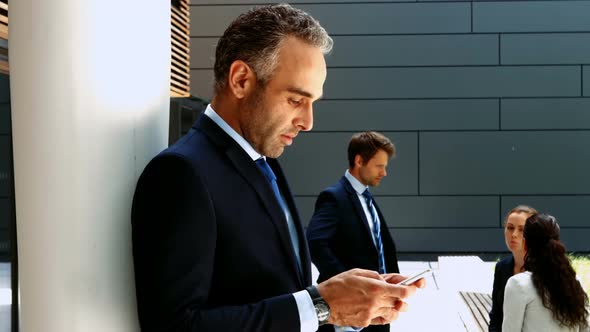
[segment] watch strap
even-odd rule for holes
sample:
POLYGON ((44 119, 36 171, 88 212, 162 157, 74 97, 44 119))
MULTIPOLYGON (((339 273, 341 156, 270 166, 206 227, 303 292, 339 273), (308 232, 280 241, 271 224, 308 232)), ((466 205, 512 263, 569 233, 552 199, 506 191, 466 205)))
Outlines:
POLYGON ((311 298, 317 314, 319 326, 321 326, 327 323, 330 316, 330 307, 321 296, 316 286, 313 285, 306 288, 306 290, 309 294, 311 298))
POLYGON ((323 300, 317 288, 317 286, 313 285, 306 287, 306 290, 309 294, 311 298, 314 303, 319 299, 323 300))

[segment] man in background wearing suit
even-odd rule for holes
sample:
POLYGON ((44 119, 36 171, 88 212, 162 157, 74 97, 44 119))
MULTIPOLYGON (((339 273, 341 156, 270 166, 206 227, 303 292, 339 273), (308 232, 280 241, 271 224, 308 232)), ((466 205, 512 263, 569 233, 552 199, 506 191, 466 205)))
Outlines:
POLYGON ((424 284, 423 280, 411 286, 396 285, 404 276, 357 269, 342 273, 315 286, 311 286, 311 262, 303 228, 286 179, 276 159, 301 131, 310 131, 313 122, 312 105, 322 94, 327 71, 324 56, 332 48, 332 40, 318 22, 306 13, 286 5, 271 5, 256 8, 241 15, 232 22, 218 42, 214 67, 215 93, 211 103, 186 135, 151 161, 138 180, 132 208, 132 237, 138 313, 142 331, 269 331, 291 332, 314 331, 323 323, 363 327, 372 324, 385 324, 396 318, 405 307, 403 300, 424 284))
MULTIPOLYGON (((320 272, 318 283, 353 268, 359 268, 376 271, 381 274, 390 273, 399 273, 395 244, 389 232, 385 219, 369 191, 369 187, 376 187, 386 175, 388 162, 395 154, 394 144, 386 137, 377 132, 364 132, 353 135, 349 143, 348 150, 349 168, 337 183, 321 192, 315 204, 315 210, 307 230, 310 251, 313 262, 320 272)), ((389 332, 389 325, 372 325, 362 330, 374 332, 389 332)), ((323 331, 333 331, 329 325, 319 329, 323 331)))

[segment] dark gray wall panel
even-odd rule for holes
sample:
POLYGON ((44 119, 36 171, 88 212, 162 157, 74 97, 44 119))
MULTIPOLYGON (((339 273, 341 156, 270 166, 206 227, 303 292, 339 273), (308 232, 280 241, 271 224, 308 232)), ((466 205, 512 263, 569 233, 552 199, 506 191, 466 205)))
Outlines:
MULTIPOLYGON (((319 20, 329 33, 333 35, 344 34, 382 34, 405 33, 458 33, 470 31, 470 3, 367 3, 365 4, 340 4, 296 5, 296 7, 303 9, 319 20)), ((228 24, 237 16, 253 6, 198 6, 191 9, 191 36, 221 36, 228 24)))
POLYGON ((502 219, 508 211, 517 205, 522 204, 530 205, 535 208, 540 212, 550 214, 556 217, 561 227, 561 228, 576 227, 586 227, 590 228, 590 221, 587 217, 588 211, 590 204, 590 196, 506 196, 501 199, 502 209, 502 219))
POLYGON ((529 2, 515 1, 509 1, 505 2, 483 2, 473 3, 473 32, 551 32, 586 31, 590 30, 590 21, 588 13, 590 13, 590 2, 586 1, 533 1, 529 2))
POLYGON ((390 34, 413 33, 458 33, 470 31, 471 17, 470 3, 433 3, 429 4, 407 3, 373 3, 367 4, 313 5, 302 5, 298 7, 309 12, 320 21, 329 33, 334 35, 343 34, 390 34))
MULTIPOLYGON (((502 228, 485 229, 400 229, 394 228, 389 230, 396 243, 397 248, 399 252, 502 252, 507 250, 504 241, 504 237, 502 228)), ((590 238, 590 229, 563 229, 561 232, 561 239, 569 251, 582 251, 586 252, 590 251, 590 245, 587 239, 590 238)))
POLYGON ((6 103, 8 104, 0 104, 0 135, 4 134, 8 134, 10 131, 11 126, 10 121, 10 104, 6 103))
MULTIPOLYGON (((376 201, 384 216, 389 227, 402 228, 458 228, 462 227, 469 228, 486 228, 499 226, 498 216, 499 206, 499 198, 495 196, 481 197, 468 197, 464 196, 454 197, 437 197, 399 196, 395 197, 385 196, 376 196, 376 201)), ((314 212, 314 205, 317 197, 296 197, 296 203, 305 226, 307 225, 314 212)))
MULTIPOLYGON (((324 97, 331 99, 371 98, 465 98, 488 97, 541 97, 545 96, 560 97, 580 96, 581 77, 579 66, 540 66, 536 67, 455 67, 433 68, 336 68, 328 69, 328 77, 324 86, 324 97)), ((211 98, 213 89, 213 69, 192 69, 191 74, 191 94, 205 98, 211 98)))
POLYGON ((565 131, 545 132, 462 132, 420 133, 420 192, 427 195, 448 194, 488 194, 521 195, 554 194, 585 194, 590 192, 590 178, 587 173, 590 168, 590 151, 587 147, 590 140, 590 131, 569 132, 565 131))
POLYGON ((214 77, 212 69, 200 69, 196 70, 190 70, 191 80, 190 91, 192 95, 200 97, 208 100, 212 97, 213 93, 213 87, 214 77))
POLYGON ((433 130, 462 130, 485 129, 499 129, 499 108, 497 99, 466 99, 454 100, 440 99, 438 100, 319 100, 314 107, 314 130, 323 131, 361 131, 369 129, 380 131, 433 130))
MULTIPOLYGON (((495 65, 499 63, 498 56, 498 37, 494 35, 414 35, 410 36, 334 36, 334 49, 326 58, 328 67, 381 66, 416 66, 427 65, 431 66, 466 65, 495 65)), ((216 42, 219 38, 193 37, 191 41, 191 68, 213 68, 216 42)))
MULTIPOLYGON (((590 224, 584 216, 590 201, 590 152, 587 148, 590 134, 590 1, 495 1, 418 0, 414 1, 332 0, 296 0, 291 2, 319 19, 335 40, 334 51, 326 57, 329 72, 324 89, 324 98, 315 104, 314 130, 310 133, 302 133, 280 158, 291 184, 304 225, 310 220, 318 193, 339 179, 347 167, 346 148, 351 134, 365 130, 377 130, 391 137, 398 149, 398 157, 390 162, 389 175, 374 192, 402 252, 506 252, 501 225, 504 212, 518 203, 527 203, 556 215, 562 226, 562 238, 570 250, 590 252, 590 224)), ((191 93, 208 100, 212 96, 214 49, 218 38, 231 20, 260 1, 250 0, 191 0, 191 93)), ((3 97, 8 104, 8 78, 0 75, 0 106, 3 97)))
POLYGON ((506 34, 501 36, 501 64, 586 64, 590 63, 590 33, 574 33, 570 34, 506 34))
POLYGON ((4 135, 0 136, 0 197, 8 197, 11 191, 10 188, 11 186, 9 182, 11 171, 10 172, 11 166, 9 160, 11 159, 10 154, 9 137, 4 135))
POLYGON ((194 6, 190 8, 190 37, 194 36, 217 37, 221 36, 232 20, 253 6, 254 5, 241 6, 231 5, 229 6, 194 6))
POLYGON ((502 129, 590 129, 590 99, 586 98, 558 98, 552 99, 545 98, 541 99, 504 99, 501 103, 501 123, 502 129))
MULTIPOLYGON (((464 98, 487 97, 535 97, 550 96, 557 97, 580 96, 581 76, 579 66, 552 66, 516 67, 455 67, 433 68, 336 68, 328 69, 327 81, 324 86, 324 97, 328 99, 346 99, 357 98, 361 99, 382 98, 464 98)), ((191 94, 207 99, 212 97, 213 71, 209 69, 191 70, 191 94)))
POLYGON ((9 76, 2 74, 0 74, 0 103, 9 103, 10 101, 9 77, 9 76))
MULTIPOLYGON (((348 143, 354 132, 342 133, 310 133, 301 133, 295 140, 294 144, 286 149, 281 159, 281 163, 290 181, 291 189, 295 195, 308 195, 317 196, 320 191, 338 181, 348 167, 347 154, 348 143)), ((417 133, 402 133, 382 132, 393 141, 396 146, 397 154, 395 158, 389 162, 388 175, 374 191, 374 195, 412 195, 417 194, 417 133)))
MULTIPOLYGON (((315 202, 317 197, 315 196, 311 197, 311 196, 304 197, 298 196, 300 197, 295 197, 295 201, 304 227, 307 227, 312 216, 313 215, 315 202)), ((293 181, 289 182, 292 183, 293 181)))
POLYGON ((334 66, 339 67, 370 66, 419 66, 426 65, 430 66, 463 65, 495 65, 499 64, 498 55, 498 37, 494 35, 413 35, 409 36, 334 36, 334 48, 332 52, 327 58, 328 67, 334 66))
POLYGON ((590 229, 586 228, 582 229, 570 228, 572 229, 562 229, 560 232, 560 239, 565 245, 567 250, 571 251, 590 253, 590 241, 587 240, 590 239, 590 229))
POLYGON ((590 97, 590 66, 583 66, 583 83, 586 83, 584 84, 583 85, 583 95, 588 97, 589 95, 590 97))
POLYGON ((579 66, 557 66, 519 67, 460 67, 426 68, 337 68, 329 69, 326 83, 324 89, 324 97, 328 99, 376 98, 412 98, 507 97, 573 96, 580 96, 581 77, 579 66))
POLYGON ((190 64, 191 68, 212 69, 214 65, 215 55, 215 50, 218 39, 217 37, 211 38, 198 37, 194 37, 190 39, 190 64))
POLYGON ((475 229, 477 228, 449 229, 408 229, 390 228, 390 234, 393 236, 398 252, 484 252, 488 251, 493 252, 505 251, 504 237, 502 228, 475 229))
POLYGON ((499 199, 495 196, 468 197, 464 196, 450 197, 430 197, 409 196, 407 197, 376 197, 375 199, 383 214, 389 227, 402 228, 470 228, 497 227, 498 223, 499 199))

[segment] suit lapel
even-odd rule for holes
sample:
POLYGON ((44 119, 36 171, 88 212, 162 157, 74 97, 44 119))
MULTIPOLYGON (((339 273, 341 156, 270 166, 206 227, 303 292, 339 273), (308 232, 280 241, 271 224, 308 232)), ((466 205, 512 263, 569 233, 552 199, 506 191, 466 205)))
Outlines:
MULTIPOLYGON (((254 190, 258 195, 274 226, 280 238, 284 250, 291 263, 295 275, 299 276, 299 281, 302 282, 290 237, 286 219, 282 209, 273 191, 266 178, 258 168, 256 164, 250 157, 232 138, 207 116, 201 115, 194 128, 200 130, 208 136, 212 142, 223 150, 236 171, 254 190)), ((274 170, 278 182, 280 173, 281 182, 286 183, 282 172, 276 161, 272 162, 270 158, 266 159, 274 170)), ((297 214, 291 197, 289 197, 291 203, 289 206, 294 219, 297 214)), ((297 217, 296 225, 301 226, 297 217)), ((279 186, 282 190, 281 185, 279 181, 279 186)), ((299 238, 301 239, 301 231, 299 238)))
POLYGON ((364 210, 361 204, 357 193, 352 186, 346 177, 343 176, 340 181, 345 189, 354 207, 354 209, 359 219, 365 227, 366 233, 370 240, 373 244, 373 235, 369 226, 367 218, 364 210))

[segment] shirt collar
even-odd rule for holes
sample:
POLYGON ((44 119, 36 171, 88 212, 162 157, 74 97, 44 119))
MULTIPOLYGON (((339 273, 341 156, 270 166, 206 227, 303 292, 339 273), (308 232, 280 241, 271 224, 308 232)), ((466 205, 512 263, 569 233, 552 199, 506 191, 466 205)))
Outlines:
POLYGON ((368 189, 368 186, 363 185, 362 183, 351 174, 350 174, 349 170, 346 170, 345 175, 344 175, 351 185, 356 192, 361 196, 363 192, 368 189))
POLYGON ((241 136, 221 117, 215 112, 210 103, 206 109, 204 113, 207 116, 224 130, 230 137, 235 140, 249 156, 254 160, 260 159, 263 156, 259 153, 241 136))

